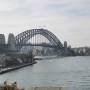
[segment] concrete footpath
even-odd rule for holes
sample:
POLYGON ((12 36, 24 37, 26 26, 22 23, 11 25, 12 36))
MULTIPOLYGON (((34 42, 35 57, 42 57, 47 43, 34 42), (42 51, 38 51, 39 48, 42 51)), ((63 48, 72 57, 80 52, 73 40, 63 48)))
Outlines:
POLYGON ((33 87, 28 90, 65 90, 61 87, 33 87))
POLYGON ((34 87, 28 89, 30 90, 90 90, 90 87, 85 87, 81 86, 83 87, 34 87))

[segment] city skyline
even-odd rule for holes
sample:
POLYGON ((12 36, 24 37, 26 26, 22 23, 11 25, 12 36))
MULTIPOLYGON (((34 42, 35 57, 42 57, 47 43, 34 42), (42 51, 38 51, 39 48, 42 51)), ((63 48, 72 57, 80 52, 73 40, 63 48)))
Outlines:
POLYGON ((90 42, 89 38, 90 34, 90 25, 89 27, 90 19, 90 11, 89 13, 90 5, 90 1, 88 0, 66 0, 30 0, 0 0, 0 33, 4 33, 6 37, 7 37, 9 33, 13 33, 16 35, 28 29, 37 28, 45 28, 52 32, 53 33, 59 38, 62 43, 65 41, 66 41, 73 47, 86 46, 90 46, 90 42))

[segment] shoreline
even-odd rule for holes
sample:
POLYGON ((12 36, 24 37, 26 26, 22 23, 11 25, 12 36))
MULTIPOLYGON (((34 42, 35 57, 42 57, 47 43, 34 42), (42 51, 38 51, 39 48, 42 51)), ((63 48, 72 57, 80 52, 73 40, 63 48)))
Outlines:
POLYGON ((2 74, 10 72, 24 67, 35 64, 36 63, 38 62, 35 61, 31 63, 28 63, 21 65, 11 68, 7 69, 6 67, 5 71, 3 68, 0 72, 0 74, 2 74))

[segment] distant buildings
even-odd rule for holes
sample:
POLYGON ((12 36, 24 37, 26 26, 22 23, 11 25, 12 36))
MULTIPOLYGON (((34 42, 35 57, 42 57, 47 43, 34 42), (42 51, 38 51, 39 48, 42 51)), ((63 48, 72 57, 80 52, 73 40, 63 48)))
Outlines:
POLYGON ((15 42, 15 38, 13 34, 11 32, 8 36, 8 42, 6 44, 5 35, 4 34, 0 34, 0 52, 1 54, 6 53, 8 53, 12 51, 16 51, 15 42))
POLYGON ((0 34, 0 45, 6 44, 5 43, 5 38, 4 34, 0 34))
POLYGON ((80 47, 76 48, 72 48, 76 55, 77 57, 77 55, 80 56, 90 56, 90 47, 80 47))
POLYGON ((14 34, 10 33, 8 36, 8 44, 7 42, 8 46, 8 49, 11 51, 16 51, 16 49, 15 42, 16 44, 14 34))
MULTIPOLYGON (((33 47, 29 46, 26 47, 24 46, 19 50, 21 51, 17 54, 22 54, 25 53, 23 54, 27 53, 25 54, 29 53, 29 54, 33 52, 34 52, 35 56, 36 54, 39 55, 54 55, 55 54, 61 56, 87 56, 85 55, 89 56, 90 54, 90 47, 83 47, 75 48, 71 48, 71 46, 68 46, 67 41, 64 41, 63 47, 60 49, 57 48, 56 50, 56 48, 52 49, 53 48, 43 47, 41 50, 39 46, 38 49, 36 49, 32 46, 33 47)), ((4 34, 0 34, 0 54, 10 54, 17 53, 16 43, 14 34, 10 33, 8 36, 8 39, 6 44, 5 35, 4 34)), ((47 43, 42 43, 45 44, 47 43)))
POLYGON ((19 53, 17 51, 15 38, 13 34, 11 32, 8 36, 8 40, 6 44, 5 40, 6 42, 4 34, 0 34, 0 70, 2 68, 6 68, 10 67, 10 68, 18 66, 25 64, 31 63, 30 64, 34 63, 35 59, 34 61, 32 53, 27 54, 19 53))

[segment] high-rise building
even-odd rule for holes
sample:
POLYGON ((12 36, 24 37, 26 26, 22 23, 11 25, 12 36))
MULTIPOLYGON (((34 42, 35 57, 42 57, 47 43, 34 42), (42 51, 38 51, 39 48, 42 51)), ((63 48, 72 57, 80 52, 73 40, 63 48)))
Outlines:
POLYGON ((16 50, 15 43, 15 39, 14 34, 10 33, 8 36, 8 42, 9 48, 8 46, 9 50, 14 51, 16 50))
POLYGON ((4 34, 0 34, 0 45, 5 44, 5 38, 4 34))

